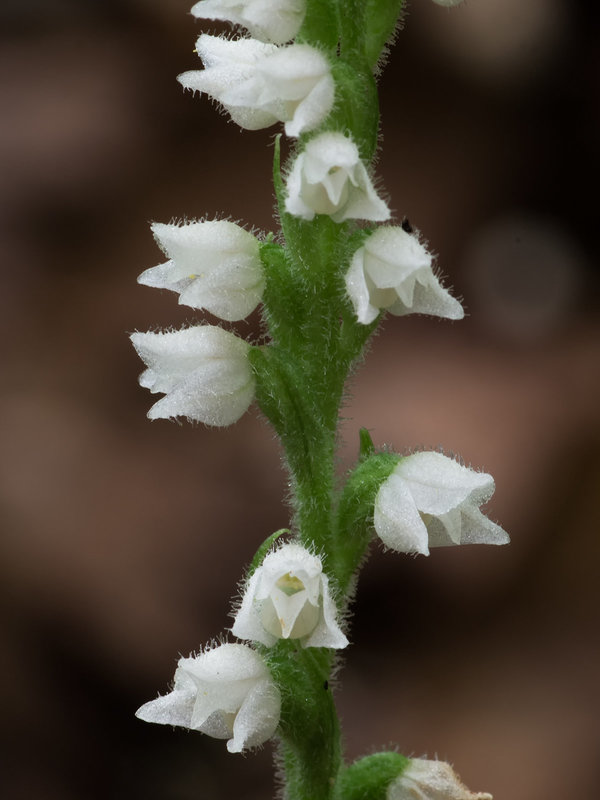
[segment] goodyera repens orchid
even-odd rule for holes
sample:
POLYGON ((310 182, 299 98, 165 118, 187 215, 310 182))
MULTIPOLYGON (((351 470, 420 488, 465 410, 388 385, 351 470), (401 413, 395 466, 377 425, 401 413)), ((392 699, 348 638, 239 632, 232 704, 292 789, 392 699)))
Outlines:
POLYGON ((143 721, 180 726, 200 731, 214 738, 228 739, 227 748, 232 754, 262 744, 272 737, 279 723, 281 701, 280 692, 262 658, 253 649, 240 644, 226 643, 197 656, 179 659, 173 690, 168 694, 145 704, 135 714, 143 721))
POLYGON ((382 484, 375 499, 374 512, 374 525, 376 532, 386 546, 399 552, 429 554, 429 547, 477 543, 501 545, 510 540, 504 530, 481 513, 478 507, 490 499, 495 489, 494 480, 489 474, 474 471, 437 452, 418 452, 401 459, 392 473, 382 484))
POLYGON ((493 800, 492 795, 485 793, 473 793, 466 788, 448 763, 442 761, 422 759, 411 759, 406 768, 389 786, 387 791, 386 800, 493 800))
POLYGON ((363 219, 373 221, 383 221, 389 219, 390 213, 386 203, 378 197, 365 167, 360 158, 357 146, 351 139, 341 133, 327 132, 310 139, 304 150, 296 157, 287 181, 287 197, 285 205, 287 212, 310 221, 317 214, 329 215, 337 223, 350 219, 363 219))
POLYGON ((400 227, 382 226, 376 230, 354 254, 345 277, 346 288, 359 322, 366 325, 373 322, 382 309, 399 316, 410 313, 419 313, 454 319, 462 319, 464 312, 460 303, 451 296, 440 284, 432 269, 432 257, 416 236, 400 227))
POLYGON ((216 316, 227 321, 241 320, 250 314, 260 302, 264 288, 264 279, 258 241, 255 237, 233 222, 221 220, 185 223, 180 225, 154 223, 151 228, 158 243, 170 260, 145 271, 137 278, 140 284, 158 288, 163 288, 179 292, 179 303, 198 309, 205 309, 216 316))
POLYGON ((233 634, 240 638, 259 642, 270 647, 280 638, 299 640, 304 647, 344 648, 349 642, 336 621, 336 606, 330 594, 328 577, 323 573, 321 560, 297 544, 285 544, 278 549, 268 554, 249 579, 232 628, 233 634))
POLYGON ((201 0, 191 8, 191 13, 198 18, 227 21, 244 26, 255 39, 280 44, 290 41, 298 32, 303 22, 306 10, 306 0, 201 0))
MULTIPOLYGON (((164 395, 149 410, 150 419, 183 417, 217 427, 232 424, 254 403, 278 436, 287 473, 290 526, 243 548, 250 563, 234 606, 231 634, 246 643, 224 643, 178 661, 172 691, 142 706, 136 714, 145 721, 187 727, 227 741, 227 749, 235 754, 274 739, 285 800, 490 800, 491 795, 470 793, 445 762, 410 759, 391 749, 345 764, 332 678, 349 643, 346 635, 359 574, 376 533, 389 550, 427 554, 432 546, 474 543, 505 544, 509 536, 479 510, 495 491, 493 479, 437 452, 414 452, 404 458, 386 448, 377 449, 367 430, 361 428, 357 461, 342 478, 338 467, 339 423, 348 377, 362 358, 369 338, 387 315, 427 314, 458 321, 464 316, 462 305, 439 283, 428 248, 407 223, 395 224, 374 172, 379 128, 376 80, 405 5, 404 0, 371 0, 346 4, 335 0, 202 0, 191 9, 195 17, 233 23, 231 38, 201 34, 196 47, 204 67, 178 76, 182 87, 208 95, 242 128, 256 130, 284 123, 273 144, 273 179, 276 203, 274 227, 256 235, 226 218, 151 226, 167 261, 141 273, 139 283, 176 292, 181 305, 220 317, 223 327, 193 321, 184 329, 132 334, 130 339, 147 368, 140 377, 141 386, 164 395), (234 333, 227 324, 245 319, 259 308, 261 326, 243 322, 234 333)), ((252 460, 233 450, 234 472, 253 470, 262 479, 266 458, 257 446, 252 460)), ((249 518, 232 547, 258 528, 249 518)), ((202 524, 201 536, 210 536, 217 517, 202 524)), ((232 194, 244 179, 236 168, 232 194)), ((410 322, 401 319, 397 324, 410 336, 410 322)), ((224 475, 223 489, 238 501, 224 475)), ((435 0, 440 5, 454 5, 458 0, 435 0)))
POLYGON ((154 392, 164 392, 166 396, 153 405, 147 414, 150 419, 169 418, 181 416, 213 426, 225 426, 237 421, 253 401, 255 380, 248 359, 249 345, 235 335, 216 326, 202 325, 171 332, 133 333, 130 338, 139 355, 148 367, 139 377, 140 385, 154 392))
POLYGON ((279 121, 285 122, 286 135, 296 137, 317 127, 331 111, 334 98, 334 85, 329 63, 320 50, 305 44, 294 44, 282 47, 252 39, 228 40, 205 34, 198 38, 196 49, 204 64, 204 70, 186 72, 177 77, 184 88, 206 93, 224 107, 235 122, 243 128, 254 130, 268 127, 279 121))

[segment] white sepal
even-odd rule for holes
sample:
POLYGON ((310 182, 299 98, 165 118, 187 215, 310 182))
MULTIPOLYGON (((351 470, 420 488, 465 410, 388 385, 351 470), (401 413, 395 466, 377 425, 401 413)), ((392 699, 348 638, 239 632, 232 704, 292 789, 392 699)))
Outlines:
POLYGON ((227 21, 244 26, 254 38, 264 41, 282 44, 294 38, 302 25, 306 10, 306 0, 201 0, 192 7, 191 12, 197 18, 227 21))
POLYGON ((223 38, 202 34, 197 41, 196 48, 206 67, 201 71, 189 71, 177 77, 184 88, 206 93, 224 106, 233 120, 243 128, 254 130, 268 127, 279 121, 285 122, 285 131, 290 136, 297 136, 318 126, 330 112, 334 98, 334 84, 328 60, 320 51, 306 44, 293 44, 281 47, 251 39, 228 40, 223 38))
POLYGON ((139 355, 148 367, 139 377, 140 384, 151 391, 164 393, 165 397, 153 405, 147 414, 150 419, 171 418, 181 416, 213 426, 226 426, 238 420, 253 401, 255 382, 248 356, 250 346, 235 335, 216 326, 202 325, 171 332, 153 333, 133 333, 130 338, 139 355))
POLYGON ((287 180, 286 212, 311 221, 316 214, 327 214, 337 223, 353 218, 384 222, 391 215, 386 204, 377 194, 365 167, 360 158, 357 146, 350 138, 338 132, 325 132, 311 139, 295 160, 287 180))
POLYGON ((214 315, 228 321, 236 321, 246 317, 254 310, 261 300, 264 287, 264 278, 257 239, 235 223, 224 220, 203 221, 179 225, 155 223, 150 226, 159 245, 170 261, 144 271, 138 278, 139 283, 149 286, 168 289, 179 293, 179 303, 198 309, 205 309, 214 315))
POLYGON ((504 530, 481 513, 479 507, 492 496, 495 486, 491 475, 474 471, 437 452, 428 451, 415 453, 400 460, 393 472, 382 484, 375 498, 374 511, 374 529, 386 546, 399 552, 429 554, 429 547, 477 543, 498 545, 508 543, 509 538, 504 530))
POLYGON ((271 647, 281 638, 298 639, 304 647, 344 648, 349 642, 337 623, 337 610, 330 593, 328 577, 323 573, 321 561, 299 544, 286 544, 268 554, 247 583, 232 629, 233 634, 240 638, 258 642, 271 647))
POLYGON ((450 319, 460 319, 465 315, 461 305, 440 284, 432 269, 432 257, 415 235, 407 232, 401 227, 384 226, 377 229, 353 255, 349 269, 345 277, 346 288, 359 322, 365 324, 372 323, 383 309, 397 316, 413 313, 429 314, 450 319))
POLYGON ((173 690, 168 694, 145 704, 135 713, 137 717, 148 722, 181 726, 200 731, 215 738, 228 739, 227 748, 232 754, 260 745, 272 737, 279 723, 281 701, 279 690, 262 658, 252 648, 239 644, 227 643, 194 657, 179 659, 173 690))
POLYGON ((387 791, 386 800, 493 800, 492 795, 487 793, 473 793, 464 786, 449 764, 441 761, 422 759, 411 759, 406 769, 389 786, 387 791))

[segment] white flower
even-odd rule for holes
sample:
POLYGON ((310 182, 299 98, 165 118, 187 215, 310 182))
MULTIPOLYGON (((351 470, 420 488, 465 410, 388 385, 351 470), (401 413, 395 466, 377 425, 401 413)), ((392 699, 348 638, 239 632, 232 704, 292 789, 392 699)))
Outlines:
POLYGON ((185 72, 177 78, 185 88, 206 93, 223 105, 237 124, 244 128, 254 130, 267 127, 279 121, 285 122, 285 131, 290 136, 297 136, 318 126, 330 112, 334 97, 334 84, 328 60, 321 52, 307 44, 293 44, 281 47, 251 39, 230 40, 203 34, 197 40, 196 48, 205 65, 205 70, 185 72))
POLYGON ((223 220, 215 220, 178 225, 154 223, 151 228, 158 243, 170 260, 163 264, 144 271, 138 278, 139 283, 149 286, 169 289, 180 293, 179 302, 194 308, 205 309, 224 320, 231 321, 243 319, 255 309, 261 299, 264 286, 264 279, 257 238, 234 223, 223 220))
POLYGON ((374 511, 374 525, 376 532, 388 548, 401 552, 429 554, 429 547, 436 546, 478 543, 501 545, 508 542, 509 538, 505 531, 482 514, 478 507, 491 498, 495 487, 493 479, 489 474, 474 471, 437 452, 418 452, 400 460, 393 472, 382 484, 375 498, 374 511))
POLYGON ((297 156, 287 180, 288 195, 285 206, 287 212, 307 220, 312 220, 316 214, 329 214, 336 223, 352 218, 380 221, 388 219, 390 215, 387 205, 377 195, 365 167, 360 158, 357 146, 351 139, 338 132, 325 132, 310 140, 303 151, 297 156))
POLYGON ((432 257, 414 234, 409 233, 400 227, 379 227, 353 255, 350 267, 345 277, 346 287, 360 324, 368 324, 375 320, 382 308, 398 316, 410 313, 423 313, 453 319, 460 319, 465 315, 461 304, 442 287, 432 270, 432 257))
POLYGON ((257 641, 270 647, 280 638, 301 639, 304 646, 344 648, 349 643, 336 621, 336 607, 330 595, 328 577, 323 573, 320 559, 312 555, 302 546, 295 544, 286 544, 266 556, 261 566, 256 569, 247 584, 242 602, 235 619, 232 631, 239 638, 257 641))
POLYGON ((278 725, 281 705, 280 693, 260 655, 246 645, 227 643, 194 657, 182 658, 178 662, 173 689, 170 693, 145 704, 135 713, 137 717, 148 722, 186 727, 220 739, 228 739, 227 748, 232 754, 262 744, 273 736, 278 725))
POLYGON ((152 419, 182 416, 214 426, 224 426, 234 423, 247 410, 254 397, 254 379, 248 357, 249 345, 233 334, 215 326, 203 325, 171 332, 153 333, 133 333, 130 338, 139 355, 148 367, 140 376, 139 384, 153 392, 161 392, 167 395, 151 407, 147 417, 152 419))
POLYGON ((294 38, 298 32, 303 22, 306 10, 306 0, 201 0, 191 8, 191 13, 198 18, 223 20, 242 25, 250 32, 252 36, 262 41, 268 41, 277 44, 282 44, 294 38))
POLYGON ((389 786, 387 791, 386 800, 493 800, 492 795, 485 793, 473 793, 464 786, 448 763, 434 760, 412 759, 406 769, 389 786))

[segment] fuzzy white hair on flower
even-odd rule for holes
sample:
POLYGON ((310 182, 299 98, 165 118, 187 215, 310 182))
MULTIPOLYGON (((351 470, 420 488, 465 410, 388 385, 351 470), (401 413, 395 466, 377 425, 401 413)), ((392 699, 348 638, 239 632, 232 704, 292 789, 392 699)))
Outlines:
POLYGON ((495 489, 494 481, 491 475, 473 470, 438 452, 427 451, 414 453, 400 460, 392 473, 380 486, 374 502, 374 523, 375 531, 387 547, 398 552, 429 554, 429 547, 477 543, 501 545, 508 543, 509 537, 502 528, 488 519, 478 508, 489 500, 495 489))
POLYGON ((227 643, 193 657, 181 658, 176 669, 173 691, 145 704, 136 713, 137 717, 148 722, 186 727, 219 739, 228 739, 227 748, 231 753, 238 753, 248 748, 259 746, 272 737, 279 723, 281 701, 280 692, 261 656, 249 647, 241 644, 227 643))
POLYGON ((203 33, 197 40, 196 49, 204 64, 204 70, 185 72, 177 77, 185 89, 206 93, 224 107, 234 121, 243 128, 254 130, 268 127, 279 121, 284 122, 287 135, 296 137, 317 127, 331 111, 334 98, 334 84, 328 60, 320 51, 307 44, 293 44, 281 47, 251 39, 228 40, 203 33))
POLYGON ((345 285, 359 322, 368 325, 376 319, 381 310, 386 310, 391 314, 399 316, 411 313, 421 313, 452 319, 460 319, 465 315, 461 304, 442 287, 432 269, 432 256, 414 234, 394 226, 382 226, 376 230, 354 254, 345 277, 345 285))
POLYGON ((231 631, 239 638, 259 642, 270 647, 280 639, 298 639, 304 647, 344 648, 349 643, 336 621, 337 610, 330 593, 328 577, 323 571, 321 560, 300 545, 289 543, 282 546, 267 555, 260 566, 254 571, 247 584, 231 631))
POLYGON ((255 382, 248 356, 250 346, 235 335, 216 326, 202 325, 176 331, 162 332, 133 333, 130 338, 138 354, 148 367, 139 377, 140 385, 154 393, 159 392, 166 395, 150 408, 148 415, 149 419, 183 417, 215 426, 225 426, 236 422, 248 408, 253 399, 255 382))
POLYGON ((385 221, 391 214, 385 202, 377 195, 355 143, 348 137, 338 132, 324 132, 310 140, 303 151, 296 157, 287 180, 287 195, 285 206, 287 212, 307 220, 312 220, 316 214, 329 215, 336 223, 349 219, 362 219, 374 221, 385 221))
POLYGON ((254 38, 263 41, 282 44, 294 38, 300 29, 306 12, 306 0, 201 0, 192 7, 191 12, 196 18, 226 21, 241 25, 247 29, 254 38))
POLYGON ((464 786, 449 764, 441 761, 422 759, 412 759, 404 771, 389 785, 386 795, 386 800, 493 800, 492 795, 487 793, 473 793, 464 786))
POLYGON ((138 278, 139 283, 152 287, 168 289, 179 293, 179 303, 198 309, 204 309, 224 320, 231 321, 243 319, 255 309, 261 300, 265 282, 259 252, 259 242, 254 236, 233 222, 221 220, 188 223, 180 225, 153 223, 151 229, 160 247, 169 258, 167 262, 144 271, 138 278))

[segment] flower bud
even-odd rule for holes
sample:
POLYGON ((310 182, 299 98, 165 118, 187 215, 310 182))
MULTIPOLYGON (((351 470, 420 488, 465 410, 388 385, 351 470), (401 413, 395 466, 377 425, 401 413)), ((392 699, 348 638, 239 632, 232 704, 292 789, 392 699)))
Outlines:
POLYGON ((485 793, 473 793, 464 786, 448 763, 436 760, 412 759, 396 780, 391 783, 388 789, 386 800, 493 800, 492 795, 485 793))
POLYGON ((390 313, 398 316, 413 313, 423 313, 451 319, 460 319, 465 315, 462 306, 440 284, 432 269, 432 257, 414 234, 407 232, 400 227, 379 227, 353 255, 350 267, 345 278, 346 288, 360 324, 368 324, 375 320, 381 310, 385 309, 390 313))
POLYGON ((349 643, 336 621, 336 606, 330 595, 328 577, 323 573, 320 559, 312 555, 302 546, 295 544, 286 544, 266 556, 261 566, 256 569, 249 580, 232 628, 233 634, 240 638, 260 642, 270 647, 280 638, 301 640, 303 646, 342 648, 349 643))
POLYGON ((307 220, 312 220, 316 214, 328 214, 336 223, 355 218, 377 221, 389 219, 390 213, 385 202, 378 197, 365 167, 360 158, 357 146, 351 139, 338 132, 325 132, 310 140, 303 151, 297 156, 287 180, 288 194, 285 205, 287 212, 307 220))
POLYGON ((133 333, 130 338, 139 355, 148 367, 139 377, 140 385, 154 392, 163 392, 165 396, 152 406, 148 414, 149 419, 182 417, 216 426, 224 426, 234 423, 245 412, 253 400, 255 383, 248 357, 250 346, 235 335, 215 326, 203 325, 170 332, 152 333, 133 333))
POLYGON ((165 263, 147 270, 138 277, 138 282, 145 285, 179 292, 179 303, 198 309, 205 309, 214 315, 228 321, 240 320, 249 315, 260 302, 264 288, 264 280, 257 239, 235 223, 223 220, 215 220, 178 225, 154 223, 151 228, 158 243, 170 260, 165 263))
POLYGON ((273 736, 279 723, 281 701, 280 692, 261 656, 249 647, 239 644, 227 643, 194 657, 182 658, 178 662, 173 689, 170 693, 145 704, 135 713, 137 717, 148 722, 180 726, 200 731, 214 738, 228 739, 227 748, 232 754, 262 744, 273 736))
POLYGON ((375 498, 374 509, 374 526, 376 532, 386 546, 397 552, 429 554, 429 547, 477 543, 498 545, 508 543, 509 538, 504 530, 481 513, 479 506, 488 501, 495 489, 494 481, 491 475, 474 471, 437 452, 417 452, 400 460, 391 474, 382 484, 375 498))
POLYGON ((191 12, 197 18, 227 21, 244 26, 254 38, 262 41, 282 44, 294 38, 302 25, 306 10, 306 0, 201 0, 192 7, 191 12))
POLYGON ((222 38, 203 34, 198 38, 196 48, 205 65, 204 71, 191 71, 181 74, 178 79, 184 88, 204 92, 223 105, 234 121, 243 128, 254 130, 268 127, 279 121, 284 122, 286 134, 295 137, 318 126, 330 112, 334 98, 334 84, 328 60, 320 51, 307 44, 292 44, 281 48, 252 39, 229 40, 222 38))

